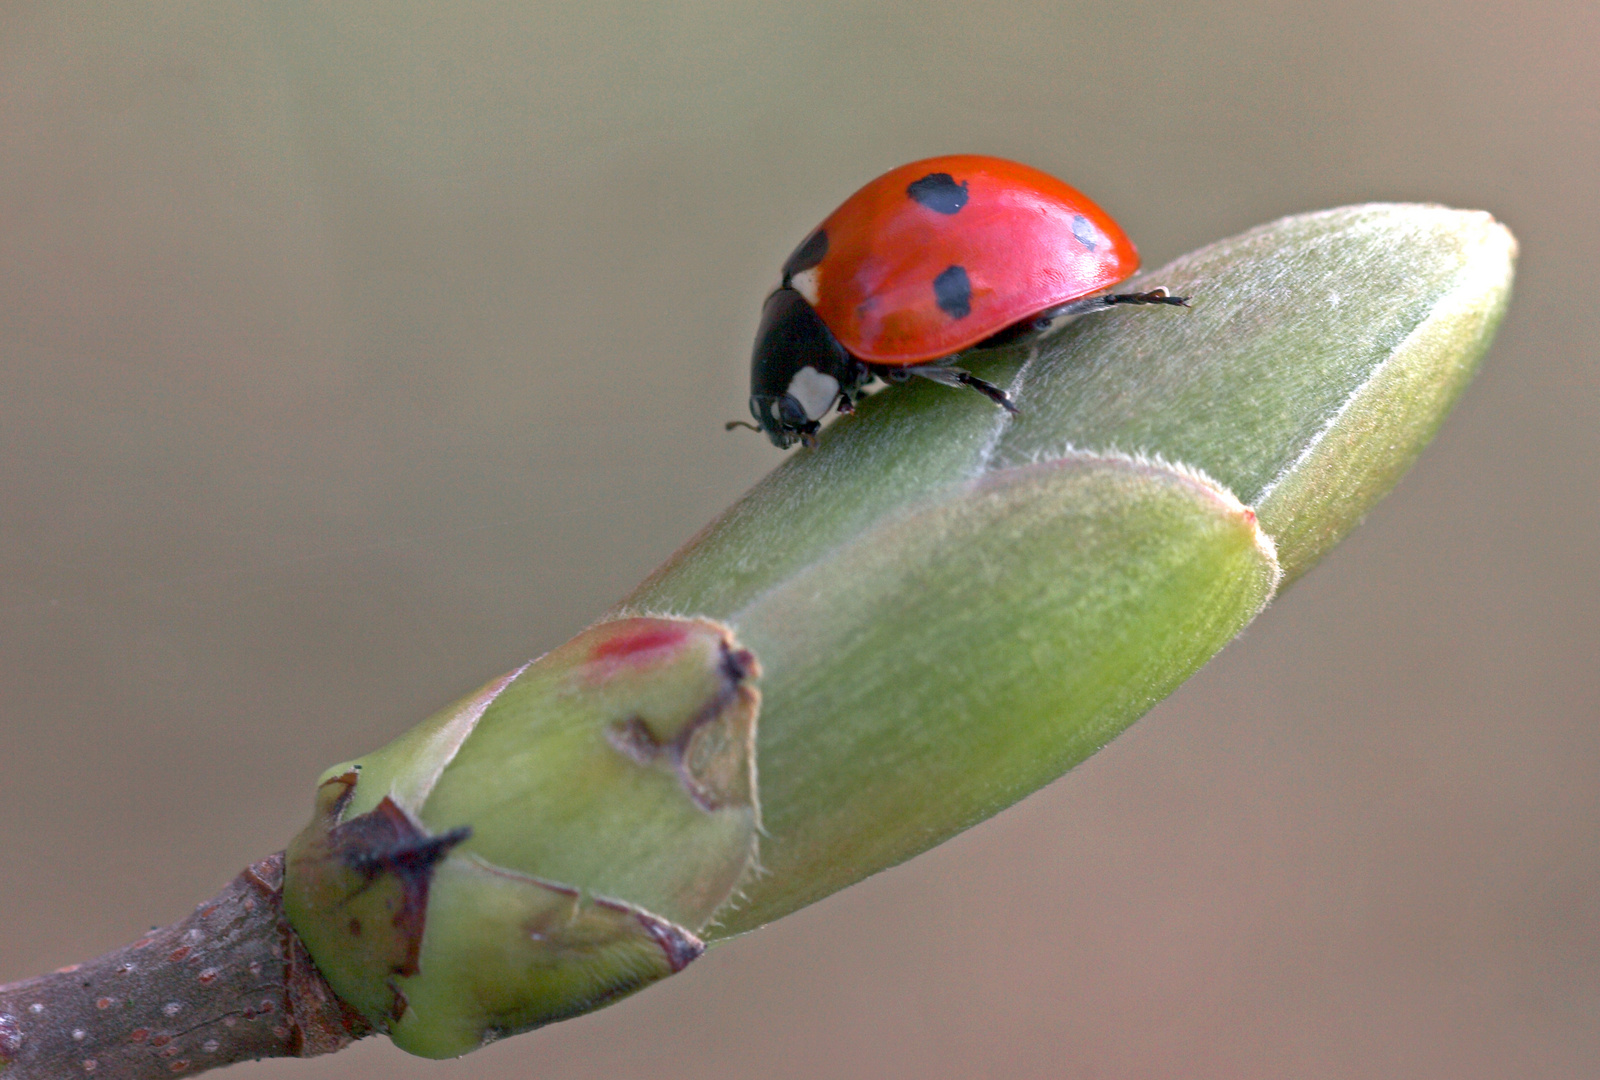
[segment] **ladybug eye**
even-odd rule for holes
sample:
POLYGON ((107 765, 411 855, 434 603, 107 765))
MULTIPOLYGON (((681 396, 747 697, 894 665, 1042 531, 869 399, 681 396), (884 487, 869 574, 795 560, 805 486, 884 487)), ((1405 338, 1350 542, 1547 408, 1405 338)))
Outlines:
POLYGON ((799 401, 791 395, 785 394, 775 403, 776 407, 774 411, 778 413, 780 420, 785 426, 798 428, 805 425, 809 419, 799 401))

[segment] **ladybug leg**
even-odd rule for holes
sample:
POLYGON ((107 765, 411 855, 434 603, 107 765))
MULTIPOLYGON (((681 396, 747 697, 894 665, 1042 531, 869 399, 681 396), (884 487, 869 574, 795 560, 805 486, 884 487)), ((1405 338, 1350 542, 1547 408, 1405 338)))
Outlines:
POLYGON ((1146 292, 1125 294, 1102 294, 1080 299, 1043 311, 1032 317, 1010 326, 976 345, 977 349, 997 348, 1036 340, 1079 316, 1109 309, 1114 306, 1133 304, 1146 305, 1156 304, 1188 307, 1188 297, 1171 296, 1163 287, 1146 292))
POLYGON ((876 377, 873 368, 861 361, 852 359, 850 366, 839 373, 840 386, 838 399, 835 406, 837 412, 842 415, 853 413, 857 402, 867 396, 867 387, 876 377))
POLYGON ((961 369, 954 369, 960 383, 980 392, 1011 414, 1016 415, 1019 411, 1006 391, 961 369))
POLYGON ((1007 392, 963 369, 945 364, 930 364, 896 369, 906 374, 896 381, 914 375, 951 387, 965 386, 978 391, 1012 414, 1017 414, 1018 410, 1007 392))
POLYGON ((1164 287, 1158 287, 1145 293, 1121 294, 1113 294, 1099 298, 1107 306, 1121 304, 1162 304, 1187 307, 1188 297, 1172 296, 1164 287))
POLYGON ((1148 292, 1124 294, 1105 294, 1084 298, 1041 313, 1033 318, 1032 323, 1035 328, 1043 329, 1056 319, 1074 316, 1102 310, 1113 306, 1132 304, 1141 305, 1158 304, 1186 306, 1189 298, 1170 295, 1165 288, 1159 287, 1148 292))

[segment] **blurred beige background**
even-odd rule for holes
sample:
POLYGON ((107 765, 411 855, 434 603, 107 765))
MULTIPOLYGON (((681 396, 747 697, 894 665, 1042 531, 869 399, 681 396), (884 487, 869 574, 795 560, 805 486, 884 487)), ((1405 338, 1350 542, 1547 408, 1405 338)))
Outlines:
POLYGON ((934 152, 975 151, 1022 158, 1088 191, 1126 225, 1151 265, 1281 214, 1377 198, 1491 209, 1523 242, 1517 300, 1479 380, 1418 467, 1360 531, 1184 689, 1071 777, 946 847, 714 953, 679 977, 607 1011, 435 1065, 373 1040, 333 1059, 241 1066, 244 1077, 1585 1077, 1600 1059, 1600 387, 1595 276, 1600 158, 1600 10, 1592 3, 754 3, 702 0, 396 4, 5 2, 0 13, 0 981, 103 952, 182 912, 302 825, 319 769, 374 747, 462 691, 566 639, 780 458, 761 438, 720 428, 744 412, 749 344, 761 299, 790 247, 850 190, 887 167, 934 152))

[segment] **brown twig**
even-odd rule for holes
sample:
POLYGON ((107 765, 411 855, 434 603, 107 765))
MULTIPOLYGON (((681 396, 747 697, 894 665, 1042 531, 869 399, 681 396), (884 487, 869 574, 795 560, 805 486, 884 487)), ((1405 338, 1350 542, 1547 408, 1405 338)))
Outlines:
POLYGON ((365 1020, 338 1000, 316 969, 282 912, 283 855, 279 852, 246 868, 222 892, 173 925, 150 931, 130 946, 44 976, 0 986, 0 1079, 51 1080, 82 1075, 103 1080, 144 1080, 196 1073, 238 1061, 272 1057, 308 1057, 336 1051, 372 1031, 365 1020))

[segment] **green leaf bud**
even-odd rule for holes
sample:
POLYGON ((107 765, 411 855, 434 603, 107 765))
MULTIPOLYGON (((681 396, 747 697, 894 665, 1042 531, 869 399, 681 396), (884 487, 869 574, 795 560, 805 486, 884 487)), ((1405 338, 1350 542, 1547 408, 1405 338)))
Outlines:
POLYGON ((697 935, 754 865, 759 824, 754 767, 757 665, 722 626, 705 620, 635 618, 605 623, 457 703, 373 754, 330 770, 319 783, 316 815, 288 850, 285 910, 335 991, 404 1048, 428 1056, 456 1056, 493 1038, 584 1011, 680 969, 703 950, 697 935))

